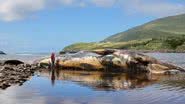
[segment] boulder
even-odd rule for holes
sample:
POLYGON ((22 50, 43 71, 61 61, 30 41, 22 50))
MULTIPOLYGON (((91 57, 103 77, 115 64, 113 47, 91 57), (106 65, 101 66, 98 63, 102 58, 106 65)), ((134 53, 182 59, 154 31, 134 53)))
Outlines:
POLYGON ((6 55, 4 54, 7 54, 2 51, 0 51, 0 54, 6 55))
POLYGON ((0 66, 0 89, 6 89, 6 88, 16 84, 17 86, 17 84, 21 85, 27 80, 28 80, 31 75, 32 77, 32 75, 35 71, 38 68, 33 65, 27 64, 20 64, 18 65, 6 64, 2 66, 0 66))
POLYGON ((23 64, 25 63, 19 60, 1 60, 0 63, 0 65, 18 65, 23 64))

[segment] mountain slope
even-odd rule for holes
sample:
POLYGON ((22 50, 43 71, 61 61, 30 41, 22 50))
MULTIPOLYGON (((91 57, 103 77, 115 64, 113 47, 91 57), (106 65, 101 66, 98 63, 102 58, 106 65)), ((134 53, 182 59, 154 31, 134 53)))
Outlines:
POLYGON ((140 26, 135 27, 124 32, 119 33, 109 37, 103 41, 102 42, 90 43, 79 43, 73 44, 64 48, 64 50, 87 50, 104 49, 108 48, 109 49, 119 49, 148 50, 160 51, 167 50, 172 50, 175 52, 185 52, 185 14, 181 14, 183 15, 172 16, 159 19, 155 20, 140 26))
POLYGON ((185 34, 185 14, 181 14, 183 15, 172 16, 159 19, 153 21, 140 26, 138 26, 134 28, 128 30, 124 32, 119 33, 109 37, 102 42, 118 42, 134 40, 144 39, 151 38, 158 38, 172 36, 176 35, 180 35, 185 34))

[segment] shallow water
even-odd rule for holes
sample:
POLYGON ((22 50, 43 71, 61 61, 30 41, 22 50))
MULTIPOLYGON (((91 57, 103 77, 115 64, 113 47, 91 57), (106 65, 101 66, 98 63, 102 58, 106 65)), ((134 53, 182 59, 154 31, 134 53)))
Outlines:
MULTIPOLYGON (((47 70, 42 70, 44 71, 36 72, 35 76, 31 77, 29 81, 25 82, 22 86, 13 86, 5 90, 0 90, 0 103, 3 104, 184 104, 185 100, 185 75, 166 76, 142 74, 143 75, 134 75, 113 73, 91 72, 75 71, 53 70, 55 71, 47 70)), ((155 57, 164 61, 179 65, 183 67, 185 66, 184 61, 185 63, 185 54, 150 53, 149 55, 155 57)))
POLYGON ((185 53, 145 53, 148 55, 156 58, 162 61, 177 65, 185 68, 185 53))
POLYGON ((27 63, 31 64, 36 60, 49 56, 49 54, 11 54, 7 55, 0 55, 0 60, 19 60, 24 62, 27 63))

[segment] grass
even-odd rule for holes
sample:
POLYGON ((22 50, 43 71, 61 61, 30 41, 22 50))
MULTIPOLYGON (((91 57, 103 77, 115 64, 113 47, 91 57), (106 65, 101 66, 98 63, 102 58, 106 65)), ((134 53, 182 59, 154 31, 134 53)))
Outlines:
POLYGON ((185 14, 181 14, 183 15, 172 16, 159 19, 152 21, 148 23, 144 24, 140 26, 135 27, 126 31, 113 35, 109 37, 102 41, 105 42, 121 42, 126 41, 137 40, 151 38, 158 38, 172 36, 182 35, 185 34, 185 14))
POLYGON ((181 35, 183 36, 174 36, 159 38, 152 38, 140 40, 136 40, 125 42, 109 42, 91 43, 79 43, 73 44, 64 48, 64 51, 69 51, 74 50, 72 51, 85 50, 89 50, 106 49, 121 49, 138 50, 155 50, 153 51, 162 50, 169 50, 180 51, 185 50, 185 35, 181 35))
POLYGON ((124 32, 119 33, 109 37, 106 39, 100 42, 84 43, 79 43, 73 44, 64 48, 64 51, 79 50, 87 50, 106 49, 124 49, 143 50, 152 50, 156 51, 161 50, 168 50, 181 51, 185 51, 185 14, 181 14, 183 15, 172 16, 159 19, 155 20, 140 26, 135 27, 124 32))
POLYGON ((135 40, 127 42, 106 42, 94 43, 96 42, 92 43, 79 43, 73 44, 64 48, 63 50, 65 51, 78 50, 90 50, 105 49, 126 49, 130 47, 134 47, 138 45, 142 45, 146 44, 153 39, 145 39, 143 40, 135 40))

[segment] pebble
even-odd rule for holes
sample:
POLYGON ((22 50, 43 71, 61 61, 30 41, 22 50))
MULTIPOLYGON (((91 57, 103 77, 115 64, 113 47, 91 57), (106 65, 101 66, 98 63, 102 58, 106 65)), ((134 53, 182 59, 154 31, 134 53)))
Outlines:
POLYGON ((27 81, 29 77, 33 75, 34 71, 38 68, 37 67, 36 65, 23 64, 19 64, 21 65, 8 65, 0 66, 0 89, 5 89, 13 85, 18 84, 16 85, 21 85, 26 81, 27 81))

